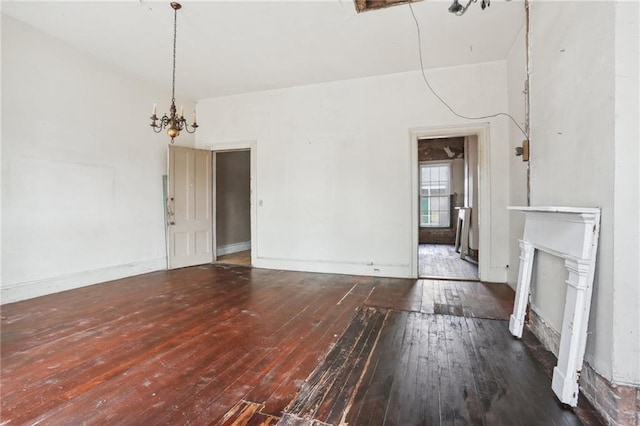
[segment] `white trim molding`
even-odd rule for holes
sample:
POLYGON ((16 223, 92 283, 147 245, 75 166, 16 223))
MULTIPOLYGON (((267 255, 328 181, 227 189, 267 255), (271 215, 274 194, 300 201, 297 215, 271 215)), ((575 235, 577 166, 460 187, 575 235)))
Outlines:
POLYGON ((252 266, 259 268, 295 271, 348 275, 369 276, 389 277, 400 278, 411 278, 408 273, 410 266, 406 263, 387 263, 372 261, 346 261, 326 259, 302 259, 259 256, 256 263, 252 266))
POLYGON ((101 283, 114 280, 166 269, 166 257, 158 257, 160 258, 150 259, 112 266, 86 271, 68 274, 55 277, 25 282, 3 286, 1 290, 1 303, 5 304, 33 298, 101 283))

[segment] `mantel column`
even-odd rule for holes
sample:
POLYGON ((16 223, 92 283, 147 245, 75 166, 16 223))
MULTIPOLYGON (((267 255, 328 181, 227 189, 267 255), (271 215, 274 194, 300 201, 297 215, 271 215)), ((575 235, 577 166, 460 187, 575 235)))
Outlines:
POLYGON ((571 258, 565 258, 565 265, 568 271, 567 288, 561 337, 558 359, 558 363, 553 371, 552 388, 562 401, 572 406, 577 404, 579 390, 578 385, 579 373, 582 368, 584 349, 586 343, 589 308, 588 304, 589 298, 588 291, 590 286, 589 279, 590 261, 571 258))
POLYGON ((535 248, 532 244, 523 240, 519 240, 520 250, 520 259, 518 279, 514 304, 514 312, 510 318, 509 329, 512 335, 521 338, 525 319, 526 310, 528 302, 535 248))

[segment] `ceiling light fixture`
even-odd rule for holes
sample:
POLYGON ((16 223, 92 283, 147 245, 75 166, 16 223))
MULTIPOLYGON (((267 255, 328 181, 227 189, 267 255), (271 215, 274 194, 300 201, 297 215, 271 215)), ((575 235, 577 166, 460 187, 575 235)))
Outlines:
MULTIPOLYGON (((478 0, 469 0, 465 6, 461 5, 458 0, 454 0, 448 9, 450 13, 453 13, 458 16, 462 16, 467 10, 472 3, 476 3, 478 0)), ((484 11, 485 8, 490 6, 490 0, 481 0, 481 7, 484 11)))
POLYGON ((172 86, 172 97, 169 116, 165 114, 159 119, 156 114, 158 108, 154 103, 150 126, 153 128, 154 132, 159 133, 162 129, 167 128, 167 133, 171 138, 171 143, 173 143, 175 137, 179 136, 181 130, 185 130, 189 133, 194 133, 198 127, 194 110, 193 124, 189 125, 184 117, 184 107, 182 107, 179 116, 177 113, 175 102, 176 46, 177 20, 177 11, 183 6, 176 2, 171 2, 171 7, 174 11, 174 24, 173 47, 173 63, 172 86))

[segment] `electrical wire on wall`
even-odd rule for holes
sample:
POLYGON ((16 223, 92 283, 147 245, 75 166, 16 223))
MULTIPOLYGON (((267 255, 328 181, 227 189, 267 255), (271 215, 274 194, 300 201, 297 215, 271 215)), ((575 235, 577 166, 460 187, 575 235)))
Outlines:
POLYGON ((448 108, 451 113, 460 118, 468 120, 477 120, 493 118, 500 116, 505 116, 511 119, 511 120, 523 134, 528 141, 529 135, 525 131, 511 115, 505 112, 500 112, 493 114, 481 116, 466 116, 455 111, 432 87, 426 76, 423 58, 421 35, 421 31, 419 23, 413 9, 412 0, 410 0, 408 3, 414 21, 416 26, 418 43, 419 57, 421 72, 424 82, 429 90, 442 104, 448 108))

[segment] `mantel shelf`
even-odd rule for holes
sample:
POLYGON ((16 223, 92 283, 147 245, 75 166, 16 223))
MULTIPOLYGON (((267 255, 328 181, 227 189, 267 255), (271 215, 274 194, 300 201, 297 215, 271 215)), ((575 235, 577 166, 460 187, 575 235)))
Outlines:
POLYGON ((570 207, 548 206, 508 206, 507 209, 510 210, 526 212, 539 212, 560 213, 589 214, 600 214, 600 208, 586 207, 570 207))

